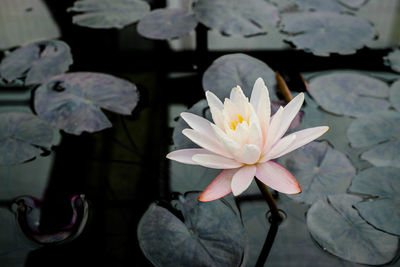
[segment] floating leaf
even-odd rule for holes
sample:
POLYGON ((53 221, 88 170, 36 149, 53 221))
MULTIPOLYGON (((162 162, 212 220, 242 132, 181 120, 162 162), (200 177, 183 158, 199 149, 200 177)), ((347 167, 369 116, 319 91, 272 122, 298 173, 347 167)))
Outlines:
POLYGON ((335 1, 329 0, 297 0, 296 3, 299 7, 300 9, 305 10, 323 11, 340 13, 341 11, 340 5, 335 1))
POLYGON ((398 80, 392 84, 390 91, 390 101, 392 105, 396 110, 400 111, 400 80, 398 80))
POLYGON ((271 100, 278 100, 275 92, 276 88, 275 72, 267 65, 263 62, 253 57, 243 54, 230 54, 217 58, 205 72, 202 79, 203 89, 206 91, 210 91, 216 94, 222 100, 228 97, 232 88, 237 85, 241 86, 243 91, 246 96, 250 96, 252 91, 255 80, 260 77, 263 78, 267 86, 268 86, 271 100))
POLYGON ((350 190, 356 193, 367 194, 378 198, 369 199, 369 200, 357 203, 354 205, 364 219, 377 228, 392 234, 400 235, 400 169, 389 167, 375 167, 363 171, 357 174, 352 183, 350 190))
POLYGON ((8 113, 0 113, 0 164, 8 165, 21 163, 42 154, 44 149, 51 149, 53 138, 53 128, 32 114, 16 112, 10 112, 8 113))
POLYGON ((51 77, 66 72, 72 63, 72 57, 69 46, 65 43, 61 41, 41 41, 39 42, 31 43, 16 50, 4 58, 0 65, 0 76, 8 82, 12 82, 18 79, 25 79, 25 85, 32 85, 39 84, 51 77))
POLYGON ((70 133, 80 135, 83 131, 92 132, 99 131, 112 126, 105 115, 101 112, 100 107, 121 114, 130 114, 137 104, 139 96, 135 85, 131 83, 113 76, 99 73, 80 72, 65 74, 53 77, 37 89, 35 93, 34 105, 37 113, 41 118, 56 127, 70 133))
POLYGON ((150 7, 147 2, 139 0, 77 0, 72 7, 67 10, 69 12, 77 12, 82 14, 73 15, 73 23, 84 27, 105 29, 112 28, 116 28, 120 29, 139 20, 150 11, 150 7))
POLYGON ((352 206, 362 200, 360 197, 349 195, 334 195, 318 201, 312 205, 307 214, 307 226, 312 236, 324 249, 333 254, 344 259, 362 264, 375 265, 381 265, 389 262, 395 257, 398 245, 398 238, 378 230, 370 225, 360 217, 358 213, 352 206))
POLYGON ((282 17, 283 31, 294 36, 292 36, 285 39, 294 44, 298 49, 302 49, 311 52, 316 55, 321 56, 329 56, 330 53, 349 54, 353 54, 359 49, 363 47, 366 43, 374 38, 376 34, 371 25, 366 21, 360 18, 348 15, 330 12, 303 12, 299 13, 289 13, 282 17))
POLYGON ((137 28, 138 32, 143 36, 152 39, 169 39, 178 38, 185 35, 194 30, 198 23, 192 14, 190 14, 183 10, 173 9, 157 9, 152 11, 138 22, 137 28))
POLYGON ((347 115, 357 117, 370 114, 374 112, 380 111, 388 108, 390 104, 386 99, 389 95, 389 88, 386 83, 374 78, 364 75, 352 72, 333 72, 335 73, 317 76, 316 78, 312 79, 309 85, 309 91, 312 96, 321 107, 327 111, 340 115, 347 115))
POLYGON ((348 129, 347 134, 352 146, 356 148, 363 147, 374 146, 366 152, 361 155, 361 157, 376 166, 400 166, 400 142, 399 138, 400 128, 400 112, 386 111, 375 113, 373 113, 368 116, 358 118, 352 122, 348 129))
POLYGON ((392 69, 393 70, 397 72, 400 72, 400 49, 395 49, 386 56, 384 57, 384 61, 385 65, 389 65, 392 69))
POLYGON ((363 5, 368 1, 366 0, 338 0, 340 3, 349 8, 356 9, 360 8, 363 5))
POLYGON ((326 196, 341 193, 345 193, 356 173, 356 171, 347 157, 342 153, 333 149, 325 142, 313 142, 279 159, 278 162, 290 171, 296 178, 300 184, 302 189, 302 193, 295 195, 287 195, 293 199, 310 204, 326 196))
POLYGON ((217 30, 226 35, 242 35, 247 36, 265 33, 266 31, 265 27, 270 26, 275 26, 279 20, 279 12, 276 6, 273 5, 264 0, 239 1, 235 0, 221 0, 217 1, 213 0, 197 0, 193 10, 197 18, 200 22, 213 29, 217 30))
POLYGON ((156 266, 190 266, 194 264, 197 266, 240 266, 246 244, 246 237, 244 229, 239 218, 225 201, 220 200, 209 202, 197 202, 198 193, 189 193, 184 196, 180 196, 177 206, 183 216, 184 221, 182 221, 167 209, 157 204, 151 204, 139 222, 138 231, 138 236, 139 244, 143 252, 150 261, 156 266))

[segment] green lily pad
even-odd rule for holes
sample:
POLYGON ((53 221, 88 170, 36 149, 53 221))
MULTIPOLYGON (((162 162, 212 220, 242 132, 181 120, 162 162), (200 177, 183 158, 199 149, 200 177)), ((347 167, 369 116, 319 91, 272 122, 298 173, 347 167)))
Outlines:
POLYGON ((0 165, 11 165, 21 163, 31 159, 41 154, 44 150, 48 150, 52 146, 53 138, 53 128, 33 114, 18 112, 9 112, 5 113, 0 113, 0 165))
POLYGON ((263 78, 265 83, 268 87, 271 100, 277 100, 276 91, 276 80, 274 71, 265 63, 253 57, 243 54, 230 54, 217 58, 205 72, 203 76, 202 81, 204 91, 211 91, 222 100, 229 97, 232 88, 237 85, 241 86, 243 91, 246 96, 250 97, 254 83, 258 77, 263 78))
POLYGON ((362 6, 368 1, 366 0, 338 0, 340 3, 349 8, 354 9, 358 9, 362 6))
POLYGON ((400 142, 399 138, 400 128, 400 112, 386 111, 374 113, 367 116, 358 118, 352 122, 348 129, 347 134, 352 146, 356 148, 363 147, 368 147, 375 145, 360 156, 375 166, 391 166, 395 167, 400 165, 400 142))
POLYGON ((287 195, 291 198, 297 201, 313 204, 316 201, 327 196, 341 193, 345 193, 356 173, 355 169, 346 155, 332 148, 325 142, 313 142, 293 152, 278 159, 278 163, 288 169, 300 183, 302 190, 301 194, 291 195, 287 195))
POLYGON ((152 11, 140 20, 137 26, 138 33, 145 37, 152 39, 159 39, 161 40, 178 38, 190 33, 190 32, 194 30, 198 23, 192 14, 190 14, 183 10, 175 9, 157 9, 152 11))
POLYGON ((199 21, 210 28, 217 30, 226 35, 240 35, 247 36, 266 33, 266 27, 271 26, 275 26, 278 22, 280 18, 278 8, 264 0, 252 0, 248 1, 232 0, 221 0, 217 1, 211 0, 199 0, 195 2, 193 10, 196 17, 199 21))
POLYGON ((76 12, 80 14, 74 15, 72 20, 74 24, 81 26, 92 28, 101 29, 116 28, 120 29, 139 20, 149 12, 150 12, 150 7, 147 2, 139 0, 78 0, 73 4, 75 5, 67 9, 68 12, 76 12))
POLYGON ((321 11, 317 12, 288 13, 282 16, 283 31, 291 35, 285 39, 294 44, 297 49, 301 49, 319 56, 329 56, 329 54, 334 53, 345 55, 354 53, 375 37, 376 33, 372 26, 365 20, 359 17, 331 12, 324 12, 321 11))
POLYGON ((376 228, 396 235, 400 235, 400 168, 384 167, 375 167, 363 171, 357 174, 352 183, 350 190, 356 193, 366 194, 375 197, 366 201, 360 202, 354 205, 362 217, 376 228))
POLYGON ((390 104, 386 99, 389 95, 389 88, 387 84, 382 81, 365 75, 352 72, 347 72, 339 71, 334 73, 317 76, 310 81, 309 86, 309 92, 315 100, 324 110, 340 115, 345 115, 357 117, 370 114, 379 111, 389 108, 390 104))
POLYGON ((191 266, 195 263, 198 266, 241 266, 246 244, 246 235, 240 219, 234 212, 232 208, 226 201, 218 200, 210 202, 197 202, 198 193, 189 193, 184 196, 180 196, 177 203, 177 209, 183 214, 183 220, 180 219, 167 209, 157 204, 151 204, 139 222, 137 233, 140 247, 147 258, 156 266, 191 266))
POLYGON ((395 49, 386 56, 384 58, 384 63, 392 68, 392 70, 397 71, 395 72, 400 72, 400 49, 395 49))
POLYGON ((3 59, 0 65, 0 77, 8 83, 14 82, 17 80, 24 79, 24 85, 34 85, 39 84, 51 77, 66 72, 73 61, 69 46, 65 43, 61 41, 41 41, 26 45, 14 51, 3 59))
POLYGON ((112 126, 105 115, 101 112, 100 107, 117 113, 126 115, 130 114, 137 104, 139 96, 135 85, 129 82, 110 75, 95 73, 83 72, 79 73, 71 73, 55 76, 42 85, 35 91, 34 106, 39 117, 55 127, 63 130, 66 132, 78 135, 84 131, 91 132, 99 131, 112 126))
POLYGON ((392 84, 390 91, 390 101, 393 107, 398 111, 400 111, 400 80, 398 80, 392 84))
POLYGON ((340 5, 335 1, 329 0, 297 0, 296 3, 299 7, 300 9, 305 10, 323 11, 340 13, 341 11, 340 5))
POLYGON ((359 197, 351 195, 333 195, 315 202, 309 210, 307 214, 307 226, 312 236, 320 246, 329 252, 339 257, 356 263, 372 265, 381 265, 389 262, 395 257, 398 246, 398 238, 394 236, 376 229, 361 218, 358 213, 352 206, 363 200, 359 197))

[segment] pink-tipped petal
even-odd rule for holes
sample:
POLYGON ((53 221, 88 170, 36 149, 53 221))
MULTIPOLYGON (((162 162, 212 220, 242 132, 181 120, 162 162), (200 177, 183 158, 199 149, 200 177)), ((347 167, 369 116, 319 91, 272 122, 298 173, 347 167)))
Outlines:
POLYGON ((298 131, 287 136, 284 138, 288 138, 291 136, 295 135, 296 137, 293 143, 292 143, 284 150, 280 153, 276 155, 272 158, 271 159, 280 157, 286 154, 291 152, 296 149, 309 143, 318 138, 328 131, 330 127, 326 126, 321 126, 319 127, 315 127, 306 129, 299 131, 298 131))
POLYGON ((238 169, 228 169, 222 171, 207 187, 200 195, 198 198, 199 201, 206 202, 215 200, 223 197, 231 192, 231 181, 233 176, 238 169))
POLYGON ((199 164, 193 161, 192 158, 195 154, 214 154, 204 149, 197 148, 193 149, 187 149, 177 150, 169 153, 166 157, 171 160, 186 164, 199 165, 199 164))
POLYGON ((241 168, 234 174, 232 179, 231 186, 232 191, 235 196, 237 196, 247 189, 250 185, 256 173, 256 166, 252 165, 248 165, 241 168))
POLYGON ((237 162, 234 160, 217 155, 205 154, 197 154, 192 157, 192 160, 198 164, 199 165, 210 168, 219 169, 232 169, 240 167, 244 164, 237 162))
POLYGON ((271 161, 270 161, 257 165, 256 175, 255 176, 262 182, 273 189, 286 194, 296 194, 301 192, 301 187, 297 181, 290 172, 280 165, 271 161))
POLYGON ((284 107, 282 115, 281 122, 272 142, 273 144, 277 141, 285 134, 294 118, 295 118, 301 107, 304 101, 304 93, 300 93, 293 99, 284 107))
POLYGON ((204 134, 201 132, 195 130, 189 129, 184 129, 182 132, 184 135, 196 144, 205 149, 212 152, 223 156, 232 158, 232 157, 222 146, 215 137, 215 135, 211 136, 204 134))
POLYGON ((290 135, 289 135, 281 139, 265 154, 264 154, 260 160, 260 162, 264 162, 278 157, 282 152, 286 151, 291 144, 296 141, 296 135, 294 134, 290 135))

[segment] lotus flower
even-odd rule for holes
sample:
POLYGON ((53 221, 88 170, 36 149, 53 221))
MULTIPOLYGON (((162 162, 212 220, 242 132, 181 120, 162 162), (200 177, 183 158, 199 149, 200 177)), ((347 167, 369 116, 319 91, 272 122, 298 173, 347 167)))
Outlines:
POLYGON ((230 92, 230 99, 226 98, 223 104, 210 90, 205 93, 214 123, 194 114, 184 112, 180 115, 192 129, 185 129, 181 132, 192 141, 203 148, 183 149, 168 153, 167 158, 183 163, 196 165, 223 170, 202 193, 199 197, 199 201, 211 201, 223 197, 231 192, 236 196, 240 194, 250 186, 254 176, 266 185, 277 191, 288 194, 296 194, 301 192, 300 185, 290 172, 280 165, 270 160, 278 158, 316 139, 326 132, 330 128, 325 126, 310 128, 293 133, 283 137, 288 128, 300 109, 304 100, 304 94, 300 93, 284 107, 280 107, 276 113, 270 118, 271 109, 268 90, 262 78, 258 78, 253 87, 250 102, 238 85, 230 92))

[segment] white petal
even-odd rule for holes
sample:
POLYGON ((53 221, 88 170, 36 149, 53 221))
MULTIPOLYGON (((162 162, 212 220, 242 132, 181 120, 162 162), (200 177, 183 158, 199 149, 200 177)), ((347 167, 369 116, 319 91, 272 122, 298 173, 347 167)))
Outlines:
POLYGON ((239 169, 233 176, 231 184, 231 188, 234 195, 236 196, 240 194, 247 189, 250 185, 256 173, 256 166, 252 165, 250 166, 245 166, 239 169))
POLYGON ((232 169, 240 167, 244 164, 237 162, 234 160, 217 155, 205 154, 197 154, 192 157, 192 160, 198 164, 199 165, 210 168, 221 169, 232 169))
POLYGON ((248 141, 249 144, 253 144, 261 148, 262 148, 263 142, 263 137, 259 121, 257 116, 254 112, 253 108, 251 108, 251 112, 252 112, 250 119, 250 125, 248 141))
POLYGON ((246 164, 253 164, 259 161, 261 152, 258 146, 250 144, 248 144, 243 147, 241 163, 242 162, 246 164))
POLYGON ((230 155, 236 159, 238 159, 242 157, 240 155, 241 151, 241 145, 236 142, 227 136, 221 129, 214 125, 211 125, 213 128, 216 134, 216 135, 226 151, 229 152, 230 155))
POLYGON ((258 78, 254 84, 250 100, 250 102, 254 109, 259 119, 260 127, 262 131, 263 136, 264 140, 268 131, 270 120, 271 111, 269 93, 267 87, 266 87, 262 78, 258 78))
POLYGON ((281 106, 274 115, 271 120, 270 127, 269 125, 269 130, 267 134, 267 139, 265 144, 263 153, 265 154, 271 148, 274 143, 275 138, 277 135, 280 128, 281 122, 282 124, 283 111, 283 107, 281 106))
POLYGON ((301 192, 301 188, 299 184, 292 174, 280 165, 272 161, 269 161, 264 163, 257 165, 256 176, 261 182, 277 191, 287 194, 296 194, 301 192))
POLYGON ((214 122, 218 127, 223 128, 223 123, 224 121, 222 113, 223 109, 223 105, 216 95, 209 91, 207 91, 206 94, 207 101, 210 108, 211 115, 214 122))
POLYGON ((249 129, 246 123, 241 123, 237 125, 235 130, 234 131, 230 136, 233 140, 242 145, 248 143, 249 133, 249 129))
POLYGON ((284 107, 280 125, 279 126, 275 135, 272 142, 273 144, 281 138, 285 133, 288 129, 291 123, 299 111, 304 101, 304 93, 300 93, 293 99, 284 107))
POLYGON ((295 134, 291 134, 281 139, 265 154, 263 156, 260 160, 260 162, 263 162, 279 157, 279 155, 283 152, 295 141, 296 137, 296 135, 295 134))
POLYGON ((211 126, 211 122, 204 118, 200 116, 190 113, 186 112, 182 112, 180 115, 189 126, 193 129, 203 133, 211 136, 215 136, 215 134, 211 126))
POLYGON ((302 130, 291 134, 284 138, 289 138, 290 136, 295 135, 296 137, 295 141, 287 147, 288 148, 284 150, 280 153, 278 154, 273 158, 277 158, 282 156, 316 139, 325 133, 329 130, 329 126, 322 126, 318 127, 315 127, 302 130))
POLYGON ((200 195, 198 199, 200 201, 204 202, 208 201, 212 201, 223 197, 228 194, 232 191, 231 187, 231 183, 233 175, 235 174, 238 169, 225 169, 214 179, 200 195))
POLYGON ((198 148, 199 149, 187 149, 177 150, 169 153, 166 157, 171 160, 186 164, 198 165, 198 163, 194 162, 192 159, 192 157, 196 154, 214 154, 206 150, 198 148))
POLYGON ((220 155, 222 155, 226 157, 232 157, 222 146, 215 137, 215 135, 211 136, 206 135, 198 131, 190 129, 185 129, 182 131, 182 135, 183 134, 196 144, 203 148, 220 155))

